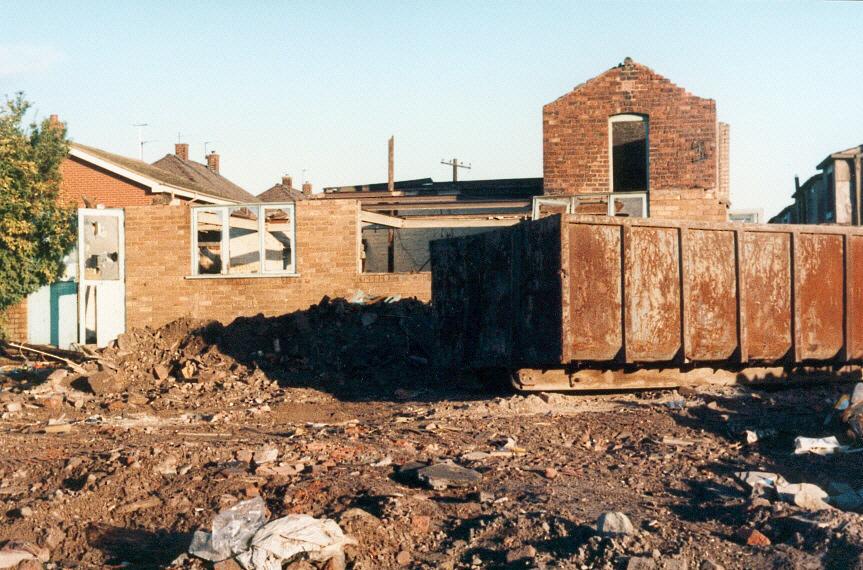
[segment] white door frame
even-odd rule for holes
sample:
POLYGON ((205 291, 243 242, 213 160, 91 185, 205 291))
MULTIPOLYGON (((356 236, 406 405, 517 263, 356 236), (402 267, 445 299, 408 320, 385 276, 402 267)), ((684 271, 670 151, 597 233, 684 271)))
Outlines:
POLYGON ((82 344, 86 343, 87 312, 86 297, 92 286, 96 305, 95 310, 96 344, 102 348, 126 330, 125 299, 125 255, 124 210, 117 208, 79 208, 78 213, 78 279, 79 283, 78 294, 78 341, 82 344), (86 279, 85 260, 85 220, 88 216, 111 217, 117 218, 118 238, 118 258, 119 280, 90 280, 86 279), (114 302, 108 309, 102 309, 99 302, 104 299, 110 299, 114 302))

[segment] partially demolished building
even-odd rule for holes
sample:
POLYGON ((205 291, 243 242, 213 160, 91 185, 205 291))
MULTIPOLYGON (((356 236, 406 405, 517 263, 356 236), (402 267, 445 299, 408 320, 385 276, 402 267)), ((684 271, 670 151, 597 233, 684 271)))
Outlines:
POLYGON ((715 101, 694 96, 648 68, 628 60, 581 85, 543 108, 543 178, 440 182, 425 179, 329 188, 315 195, 308 184, 296 190, 289 176, 257 197, 220 175, 220 157, 211 152, 202 164, 189 159, 187 145, 178 144, 174 153, 150 164, 75 143, 63 168, 62 196, 79 207, 80 240, 64 282, 48 286, 5 314, 5 329, 11 338, 64 346, 72 342, 105 344, 129 327, 161 324, 186 316, 228 321, 240 315, 274 315, 305 308, 325 296, 349 296, 359 289, 368 294, 432 299, 428 244, 435 238, 468 235, 557 212, 584 213, 616 216, 714 221, 727 220, 729 201, 728 164, 728 125, 717 122, 715 101))

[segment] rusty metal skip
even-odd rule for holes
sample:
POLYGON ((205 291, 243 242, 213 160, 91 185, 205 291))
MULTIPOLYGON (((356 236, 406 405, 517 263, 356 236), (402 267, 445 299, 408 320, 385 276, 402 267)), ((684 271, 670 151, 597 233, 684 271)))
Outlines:
POLYGON ((863 229, 839 226, 753 225, 571 215, 558 215, 479 235, 435 241, 432 245, 432 301, 437 314, 443 364, 458 368, 505 370, 520 390, 581 390, 651 388, 704 383, 762 382, 860 377, 863 344, 863 229))

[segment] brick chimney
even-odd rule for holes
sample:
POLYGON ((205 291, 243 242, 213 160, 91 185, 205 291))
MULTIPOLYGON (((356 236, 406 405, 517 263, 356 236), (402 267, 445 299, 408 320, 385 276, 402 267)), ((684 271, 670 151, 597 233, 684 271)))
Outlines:
POLYGON ((215 151, 211 151, 211 153, 206 156, 207 164, 208 168, 213 172, 217 174, 219 173, 219 167, 220 157, 215 151))
POLYGON ((49 124, 52 126, 57 126, 60 124, 58 115, 56 114, 51 114, 49 117, 49 124))
POLYGON ((312 184, 309 182, 304 182, 302 185, 302 192, 306 197, 311 196, 312 192, 312 184))
POLYGON ((189 160, 189 147, 188 143, 175 143, 175 155, 179 158, 183 160, 189 160))
POLYGON ((292 178, 290 175, 286 175, 282 177, 282 185, 290 189, 292 189, 293 188, 292 183, 292 178))

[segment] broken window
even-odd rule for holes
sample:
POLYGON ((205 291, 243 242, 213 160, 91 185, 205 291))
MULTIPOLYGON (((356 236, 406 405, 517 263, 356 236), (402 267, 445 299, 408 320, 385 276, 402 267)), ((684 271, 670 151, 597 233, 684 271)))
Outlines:
POLYGON ((609 121, 610 151, 611 166, 610 170, 611 182, 611 191, 616 192, 644 192, 648 190, 648 166, 649 162, 648 151, 648 120, 646 116, 625 114, 612 116, 609 121))
POLYGON ((197 274, 218 274, 222 273, 223 215, 223 210, 194 209, 194 218, 196 232, 197 274))
POLYGON ((265 232, 264 237, 264 271, 268 273, 279 272, 293 272, 293 213, 292 209, 282 207, 278 208, 272 208, 266 207, 264 211, 265 232))
POLYGON ((193 209, 193 250, 195 257, 193 268, 193 275, 216 275, 253 276, 263 274, 294 274, 296 270, 295 246, 294 204, 265 206, 248 204, 244 205, 197 207, 193 209))
POLYGON ((259 230, 259 206, 240 206, 230 208, 229 227, 229 242, 228 246, 229 258, 228 270, 230 274, 255 274, 260 272, 261 242, 259 230))

